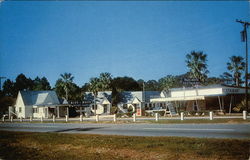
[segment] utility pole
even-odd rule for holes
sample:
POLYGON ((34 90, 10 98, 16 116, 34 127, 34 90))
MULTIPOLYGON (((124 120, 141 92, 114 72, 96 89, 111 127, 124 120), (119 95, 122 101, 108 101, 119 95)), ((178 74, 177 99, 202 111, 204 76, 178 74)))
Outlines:
POLYGON ((245 98, 246 104, 246 108, 249 112, 248 99, 248 45, 247 32, 247 28, 250 24, 249 22, 238 20, 236 18, 236 22, 240 23, 242 24, 244 28, 242 32, 241 30, 241 36, 242 42, 245 42, 246 48, 245 55, 246 59, 245 57, 246 60, 245 67, 245 98))
POLYGON ((6 77, 0 77, 0 90, 2 90, 2 86, 1 81, 2 79, 6 79, 6 77))

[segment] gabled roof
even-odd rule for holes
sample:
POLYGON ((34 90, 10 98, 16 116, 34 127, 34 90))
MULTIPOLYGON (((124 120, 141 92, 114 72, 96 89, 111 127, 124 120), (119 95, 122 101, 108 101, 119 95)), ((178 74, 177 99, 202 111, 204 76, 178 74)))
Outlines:
POLYGON ((160 93, 162 92, 156 91, 143 91, 145 92, 141 91, 124 91, 121 93, 122 99, 122 103, 132 103, 135 98, 139 99, 138 100, 142 102, 144 101, 146 102, 150 102, 150 99, 153 97, 160 97, 160 93))
MULTIPOLYGON (((131 103, 136 99, 137 99, 141 102, 146 101, 146 102, 150 102, 150 99, 154 97, 160 97, 161 92, 157 91, 144 91, 146 92, 140 91, 124 91, 120 93, 121 95, 121 103, 131 103), (145 101, 144 99, 145 97, 145 101)), ((108 98, 107 99, 110 103, 112 99, 112 91, 101 91, 100 93, 99 91, 96 99, 97 103, 102 103, 102 102, 104 98, 108 98)), ((84 100, 88 101, 92 101, 93 103, 94 97, 94 96, 92 92, 85 92, 84 98, 85 98, 84 100)))
POLYGON ((58 98, 60 104, 66 105, 69 104, 67 100, 64 98, 58 98))
POLYGON ((100 103, 101 104, 110 104, 110 101, 105 97, 99 99, 101 100, 100 103), (104 103, 107 102, 109 103, 104 103))
POLYGON ((23 99, 24 105, 35 105, 39 106, 50 105, 55 105, 60 104, 60 103, 57 96, 55 91, 20 91, 21 98, 23 99))
MULTIPOLYGON (((112 91, 101 91, 99 92, 98 93, 98 94, 96 98, 96 102, 101 104, 104 100, 108 100, 110 103, 112 99, 112 91)), ((92 101, 93 103, 94 99, 94 94, 91 92, 85 92, 84 96, 84 100, 88 101, 92 101)))
POLYGON ((142 98, 143 96, 141 91, 125 91, 121 92, 121 102, 124 103, 132 103, 133 101, 136 97, 141 101, 142 101, 142 98))

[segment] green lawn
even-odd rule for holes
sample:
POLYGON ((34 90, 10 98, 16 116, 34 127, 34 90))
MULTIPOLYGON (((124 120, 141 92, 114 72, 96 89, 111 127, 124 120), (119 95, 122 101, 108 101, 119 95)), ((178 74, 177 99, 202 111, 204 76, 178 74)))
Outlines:
POLYGON ((83 159, 108 159, 151 159, 149 160, 157 159, 178 160, 176 159, 201 160, 214 160, 218 159, 233 160, 243 160, 249 158, 250 140, 224 139, 212 139, 190 138, 168 137, 141 137, 119 136, 89 135, 52 133, 36 133, 14 132, 10 132, 0 131, 0 158, 13 160, 20 159, 50 159, 54 160, 83 159))

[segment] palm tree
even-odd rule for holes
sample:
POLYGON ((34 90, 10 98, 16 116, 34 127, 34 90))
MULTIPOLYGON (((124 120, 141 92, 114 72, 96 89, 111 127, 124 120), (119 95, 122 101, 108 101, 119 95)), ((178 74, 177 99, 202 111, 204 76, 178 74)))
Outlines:
POLYGON ((109 90, 113 87, 111 87, 112 79, 112 75, 110 73, 104 72, 106 73, 101 73, 99 77, 101 88, 102 91, 109 90))
POLYGON ((204 84, 206 77, 207 79, 207 74, 210 72, 207 69, 207 63, 206 65, 207 59, 207 55, 202 52, 203 51, 199 52, 192 51, 191 53, 186 55, 187 60, 186 61, 187 67, 190 69, 191 77, 196 79, 200 82, 203 82, 204 84))
POLYGON ((234 81, 234 85, 239 86, 240 86, 242 73, 245 69, 245 62, 243 62, 244 58, 240 56, 233 56, 229 58, 230 60, 231 61, 227 63, 227 68, 232 74, 233 79, 234 81))
POLYGON ((158 82, 160 86, 161 90, 168 90, 173 87, 176 80, 174 76, 170 75, 168 75, 158 80, 158 82))
POLYGON ((70 87, 71 89, 72 83, 74 78, 71 73, 63 73, 65 74, 60 74, 61 78, 60 77, 61 82, 60 84, 63 88, 65 92, 66 96, 67 97, 65 97, 67 101, 68 99, 68 95, 70 87))
POLYGON ((225 72, 221 75, 220 76, 220 77, 224 84, 231 85, 234 83, 234 79, 232 75, 230 73, 226 72, 225 72))
POLYGON ((98 78, 91 78, 89 84, 89 91, 91 91, 94 95, 94 106, 95 116, 96 114, 96 98, 98 94, 98 91, 100 91, 102 86, 101 83, 100 79, 98 78))

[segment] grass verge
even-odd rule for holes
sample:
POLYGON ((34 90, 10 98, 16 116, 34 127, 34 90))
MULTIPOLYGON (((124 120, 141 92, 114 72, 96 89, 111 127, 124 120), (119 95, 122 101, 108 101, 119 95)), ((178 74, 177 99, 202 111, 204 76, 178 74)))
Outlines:
POLYGON ((250 119, 245 120, 238 118, 240 119, 236 118, 232 119, 226 119, 219 118, 211 120, 207 119, 187 119, 182 121, 180 120, 159 120, 158 122, 154 121, 147 121, 153 123, 170 124, 176 124, 180 123, 189 124, 193 123, 198 124, 215 123, 226 123, 231 124, 246 123, 250 123, 250 119))
POLYGON ((12 132, 0 131, 0 158, 5 159, 42 159, 64 160, 73 159, 141 159, 148 159, 152 160, 156 159, 160 159, 177 160, 175 159, 210 160, 222 159, 229 160, 241 160, 249 158, 250 140, 226 139, 212 139, 190 138, 168 137, 140 137, 118 136, 92 135, 53 133, 38 133, 12 132))

